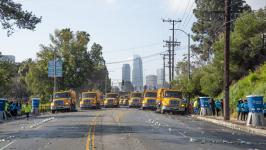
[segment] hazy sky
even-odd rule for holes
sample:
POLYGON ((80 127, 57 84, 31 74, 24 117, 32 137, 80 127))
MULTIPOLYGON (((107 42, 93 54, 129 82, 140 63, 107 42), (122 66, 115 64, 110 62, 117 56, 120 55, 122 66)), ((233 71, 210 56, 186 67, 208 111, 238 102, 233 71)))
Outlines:
MULTIPOLYGON (((134 53, 142 56, 146 56, 159 53, 166 50, 163 46, 163 40, 168 40, 170 33, 170 24, 162 22, 161 18, 167 18, 182 19, 183 22, 178 24, 177 27, 191 33, 190 29, 192 24, 195 20, 191 9, 195 7, 194 0, 14 0, 21 3, 25 9, 32 11, 38 16, 43 16, 42 24, 37 25, 36 31, 18 30, 10 37, 6 37, 6 31, 0 29, 0 51, 4 54, 15 55, 17 61, 22 61, 28 58, 36 58, 36 52, 40 51, 39 44, 49 44, 49 34, 54 32, 55 29, 70 28, 74 31, 80 30, 87 31, 91 36, 91 43, 96 42, 103 46, 103 52, 107 63, 123 60, 132 59, 134 53)), ((151 74, 155 74, 157 69, 162 67, 162 59, 160 55, 144 59, 143 58, 144 76, 151 74)), ((182 60, 182 55, 187 52, 187 36, 180 32, 176 32, 177 41, 181 41, 181 45, 177 50, 176 60, 182 60)), ((114 83, 121 79, 121 72, 122 64, 113 64, 107 66, 114 83)), ((254 9, 257 9, 266 6, 266 0, 246 0, 254 9)), ((128 63, 133 64, 130 60, 128 63)))

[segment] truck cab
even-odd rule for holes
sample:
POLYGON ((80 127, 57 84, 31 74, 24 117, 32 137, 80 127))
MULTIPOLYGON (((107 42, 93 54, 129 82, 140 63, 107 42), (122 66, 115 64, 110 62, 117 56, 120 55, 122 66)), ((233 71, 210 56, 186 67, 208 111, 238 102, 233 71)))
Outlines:
POLYGON ((104 103, 104 107, 119 107, 119 97, 117 93, 107 93, 105 97, 104 103))
POLYGON ((159 89, 157 92, 157 96, 158 102, 157 107, 157 111, 160 111, 160 113, 171 112, 174 114, 179 113, 183 114, 185 113, 185 109, 186 105, 184 101, 182 99, 182 92, 178 91, 179 90, 167 89, 159 89))
POLYGON ((82 95, 80 103, 80 108, 83 109, 99 109, 101 104, 100 105, 101 101, 101 94, 99 92, 95 91, 88 91, 86 92, 82 92, 82 95))
POLYGON ((51 109, 52 113, 55 113, 57 111, 63 111, 65 112, 76 111, 76 95, 75 91, 70 90, 68 91, 63 91, 55 92, 53 96, 53 99, 51 105, 51 109))
POLYGON ((124 101, 124 96, 119 96, 119 104, 120 106, 123 105, 124 101))
POLYGON ((131 108, 132 107, 137 108, 141 108, 142 101, 143 95, 141 92, 132 92, 130 96, 129 100, 128 104, 129 102, 128 106, 131 108))
POLYGON ((142 109, 145 110, 145 109, 156 110, 157 95, 157 91, 145 91, 144 94, 144 96, 142 104, 142 109))
POLYGON ((129 102, 129 96, 127 95, 125 96, 124 97, 123 104, 124 106, 128 106, 129 102))

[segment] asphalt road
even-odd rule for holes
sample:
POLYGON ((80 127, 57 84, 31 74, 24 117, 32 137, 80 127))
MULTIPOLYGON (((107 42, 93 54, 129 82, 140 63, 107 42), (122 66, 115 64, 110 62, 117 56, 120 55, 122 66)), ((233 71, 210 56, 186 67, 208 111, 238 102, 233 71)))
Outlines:
POLYGON ((228 150, 266 150, 266 138, 243 133, 205 122, 194 120, 190 117, 186 116, 172 115, 163 115, 148 111, 144 111, 135 109, 119 108, 114 109, 88 110, 71 113, 48 114, 37 117, 33 117, 29 120, 18 120, 0 124, 0 150, 77 150, 162 150, 228 150))

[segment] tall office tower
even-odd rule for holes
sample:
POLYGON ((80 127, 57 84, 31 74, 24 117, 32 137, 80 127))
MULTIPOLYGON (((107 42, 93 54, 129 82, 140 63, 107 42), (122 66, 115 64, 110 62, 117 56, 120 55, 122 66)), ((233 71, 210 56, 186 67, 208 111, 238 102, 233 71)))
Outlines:
POLYGON ((163 88, 165 83, 165 79, 164 72, 163 68, 159 69, 157 69, 157 80, 158 88, 163 88))
POLYGON ((147 89, 152 90, 157 89, 158 88, 157 81, 157 76, 155 75, 150 75, 146 76, 146 83, 147 89))
POLYGON ((132 81, 135 91, 143 91, 143 71, 142 60, 140 56, 136 55, 134 55, 133 65, 132 76, 132 81))
POLYGON ((131 81, 131 71, 130 73, 131 69, 130 71, 130 65, 128 64, 123 64, 122 69, 122 80, 127 81, 131 81))

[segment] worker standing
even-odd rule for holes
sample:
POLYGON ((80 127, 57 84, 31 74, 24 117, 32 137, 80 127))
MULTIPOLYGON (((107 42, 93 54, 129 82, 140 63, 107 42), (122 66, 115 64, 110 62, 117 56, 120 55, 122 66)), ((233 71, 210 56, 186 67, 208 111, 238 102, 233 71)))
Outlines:
POLYGON ((219 116, 221 109, 221 101, 219 99, 215 101, 215 104, 216 116, 219 116))
POLYGON ((28 121, 29 118, 29 113, 31 112, 31 108, 29 104, 28 105, 28 101, 24 107, 24 110, 28 121))
POLYGON ((249 114, 249 109, 248 105, 247 100, 243 100, 245 101, 241 104, 242 111, 241 109, 242 113, 241 118, 242 121, 246 121, 247 120, 248 112, 249 114))
POLYGON ((193 106, 195 115, 196 113, 197 115, 199 111, 198 106, 199 104, 197 100, 195 100, 193 106))
POLYGON ((239 119, 242 118, 242 109, 241 108, 243 101, 242 99, 239 99, 237 103, 237 109, 236 107, 237 113, 237 120, 241 120, 239 119))
POLYGON ((212 98, 210 102, 210 106, 212 111, 212 115, 215 116, 215 102, 213 98, 212 98))

